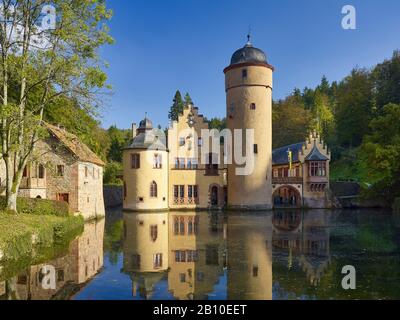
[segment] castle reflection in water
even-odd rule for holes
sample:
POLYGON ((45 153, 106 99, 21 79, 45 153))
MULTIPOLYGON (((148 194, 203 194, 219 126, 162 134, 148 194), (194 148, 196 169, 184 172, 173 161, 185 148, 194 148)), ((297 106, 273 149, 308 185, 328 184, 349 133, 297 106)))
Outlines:
MULTIPOLYGON (((275 211, 266 213, 255 214, 191 212, 145 213, 124 213, 122 218, 123 224, 119 248, 121 265, 117 272, 125 276, 124 283, 129 282, 131 299, 154 299, 167 297, 179 300, 220 298, 233 300, 242 299, 271 300, 279 291, 276 287, 276 277, 283 275, 282 270, 290 271, 296 269, 308 286, 318 286, 330 263, 329 230, 328 225, 332 213, 328 212, 275 211), (155 291, 164 283, 163 293, 156 296, 155 291)), ((16 276, 0 283, 0 298, 45 300, 50 299, 70 299, 75 297, 93 282, 101 282, 103 267, 103 247, 105 220, 85 224, 84 233, 70 244, 68 254, 49 262, 27 268, 16 276), (48 264, 56 268, 56 289, 50 290, 42 288, 42 268, 48 264)), ((108 286, 105 290, 117 292, 111 297, 118 298, 121 283, 108 286)), ((94 292, 92 298, 105 298, 98 296, 98 292, 94 292)))
POLYGON ((229 219, 218 213, 173 212, 165 213, 142 214, 124 213, 124 221, 123 272, 129 274, 132 280, 132 295, 145 299, 152 299, 156 284, 167 279, 169 293, 176 299, 208 299, 220 282, 225 280, 226 298, 232 300, 243 299, 272 300, 273 285, 272 256, 274 252, 274 263, 279 262, 289 270, 294 267, 301 268, 310 285, 317 285, 330 262, 328 221, 331 214, 318 214, 318 212, 303 213, 299 211, 280 211, 272 213, 252 215, 250 220, 248 215, 229 214, 229 219))

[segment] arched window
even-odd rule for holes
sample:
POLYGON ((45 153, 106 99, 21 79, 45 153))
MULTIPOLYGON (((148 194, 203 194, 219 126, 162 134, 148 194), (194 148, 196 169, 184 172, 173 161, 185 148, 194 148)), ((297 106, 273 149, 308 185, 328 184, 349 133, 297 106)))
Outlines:
POLYGON ((154 180, 151 184, 150 189, 150 197, 153 198, 157 198, 158 195, 156 194, 158 193, 157 190, 157 184, 154 180))

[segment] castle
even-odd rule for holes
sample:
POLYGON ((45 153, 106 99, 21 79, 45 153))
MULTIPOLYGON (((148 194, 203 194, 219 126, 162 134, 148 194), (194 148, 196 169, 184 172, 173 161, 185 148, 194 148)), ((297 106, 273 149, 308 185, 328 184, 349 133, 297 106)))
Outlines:
POLYGON ((188 104, 181 115, 171 124, 166 137, 162 130, 153 128, 152 121, 146 117, 138 126, 132 125, 133 141, 123 152, 124 200, 124 209, 133 211, 213 209, 264 210, 281 207, 329 208, 330 204, 328 195, 330 154, 326 145, 317 133, 312 133, 302 142, 272 150, 272 114, 273 68, 268 62, 264 52, 254 47, 249 41, 245 46, 234 53, 229 66, 224 69, 225 76, 227 128, 232 134, 232 149, 228 149, 223 136, 219 136, 221 143, 216 146, 212 135, 203 136, 208 124, 195 106, 188 104), (254 160, 253 170, 248 174, 238 174, 243 168, 243 162, 225 160, 237 154, 251 154, 254 160), (211 152, 205 155, 198 152, 205 144, 214 146, 211 152), (248 140, 248 130, 252 130, 253 138, 248 140))

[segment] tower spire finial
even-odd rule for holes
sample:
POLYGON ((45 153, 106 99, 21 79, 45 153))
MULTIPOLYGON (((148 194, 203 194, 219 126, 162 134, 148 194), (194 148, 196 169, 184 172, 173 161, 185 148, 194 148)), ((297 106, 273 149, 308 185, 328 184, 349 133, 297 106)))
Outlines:
POLYGON ((251 45, 251 25, 249 25, 249 30, 248 31, 247 38, 248 40, 247 45, 251 45))

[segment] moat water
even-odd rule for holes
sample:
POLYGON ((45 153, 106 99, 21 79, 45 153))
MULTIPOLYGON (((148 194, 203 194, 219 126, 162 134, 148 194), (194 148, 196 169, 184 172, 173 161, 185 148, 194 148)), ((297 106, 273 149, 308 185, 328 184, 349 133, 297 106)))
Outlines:
MULTIPOLYGON (((134 300, 152 299, 157 300, 189 299, 208 300, 245 299, 275 300, 286 299, 400 299, 400 217, 386 211, 368 210, 354 210, 332 211, 320 210, 302 211, 290 210, 261 213, 181 212, 134 214, 115 210, 107 213, 107 219, 86 224, 83 234, 69 245, 70 249, 49 261, 18 270, 18 266, 7 266, 19 271, 5 279, 0 279, 0 299, 13 298, 17 299, 134 300), (346 266, 354 266, 356 289, 345 290, 342 285, 343 278, 342 269, 346 266)), ((2 268, 3 274, 11 274, 2 268)))

